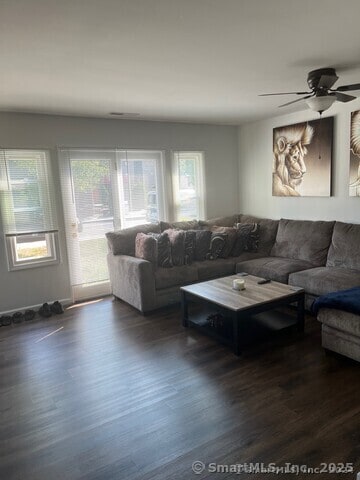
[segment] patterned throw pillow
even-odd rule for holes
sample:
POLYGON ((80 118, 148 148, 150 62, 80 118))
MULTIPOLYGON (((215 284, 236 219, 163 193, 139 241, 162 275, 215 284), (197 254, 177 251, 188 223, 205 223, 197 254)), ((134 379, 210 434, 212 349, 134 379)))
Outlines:
POLYGON ((210 245, 212 234, 213 233, 209 230, 195 230, 196 239, 195 250, 195 260, 199 261, 203 261, 205 260, 210 249, 210 245))
POLYGON ((146 260, 150 262, 155 266, 157 265, 157 242, 155 238, 151 235, 143 233, 137 233, 135 241, 135 257, 140 258, 146 260))
POLYGON ((238 256, 244 252, 256 252, 258 249, 260 228, 259 224, 255 223, 248 224, 242 223, 237 223, 235 226, 237 230, 237 238, 235 244, 231 253, 231 256, 238 256))
POLYGON ((157 246, 157 264, 159 267, 168 268, 172 267, 171 248, 170 241, 169 237, 167 233, 155 234, 157 233, 150 233, 149 235, 155 238, 157 246))
POLYGON ((170 243, 171 250, 171 254, 172 262, 173 266, 183 266, 185 262, 185 244, 186 232, 182 230, 170 229, 164 231, 168 235, 170 243))
POLYGON ((190 265, 195 259, 196 237, 196 231, 192 230, 187 230, 189 231, 185 231, 185 244, 184 261, 185 265, 190 265))
POLYGON ((212 232, 211 236, 210 247, 208 252, 206 255, 206 259, 210 260, 214 260, 220 257, 224 248, 226 244, 227 236, 227 234, 223 233, 212 232))
POLYGON ((226 234, 227 236, 225 242, 224 248, 222 250, 220 257, 223 258, 228 258, 230 255, 235 245, 238 235, 238 231, 236 228, 232 227, 213 226, 211 229, 212 232, 221 233, 226 234))

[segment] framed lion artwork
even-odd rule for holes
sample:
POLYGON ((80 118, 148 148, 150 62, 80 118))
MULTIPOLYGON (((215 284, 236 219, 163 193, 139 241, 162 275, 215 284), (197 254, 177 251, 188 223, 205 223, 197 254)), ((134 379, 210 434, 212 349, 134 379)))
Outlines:
POLYGON ((349 196, 360 196, 360 110, 351 113, 351 117, 350 140, 350 154, 349 187, 349 196))
POLYGON ((322 196, 326 197, 331 196, 331 181, 333 136, 333 116, 312 121, 305 122, 273 129, 273 173, 272 190, 273 196, 322 196))

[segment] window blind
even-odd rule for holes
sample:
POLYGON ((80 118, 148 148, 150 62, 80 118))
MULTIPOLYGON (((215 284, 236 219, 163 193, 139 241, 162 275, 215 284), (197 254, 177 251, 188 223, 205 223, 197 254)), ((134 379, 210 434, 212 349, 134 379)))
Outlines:
POLYGON ((201 218, 204 218, 205 214, 204 175, 203 170, 204 157, 203 152, 194 152, 181 151, 173 153, 173 191, 174 197, 175 217, 177 221, 183 221, 201 218))
POLYGON ((6 236, 13 236, 37 233, 57 232, 56 204, 54 196, 53 179, 51 168, 49 152, 44 150, 23 150, 7 149, 0 151, 0 194, 3 228, 6 236))
POLYGON ((164 218, 163 172, 162 163, 163 153, 159 151, 131 150, 117 150, 117 168, 119 177, 121 225, 124 228, 146 223, 156 222, 164 218))

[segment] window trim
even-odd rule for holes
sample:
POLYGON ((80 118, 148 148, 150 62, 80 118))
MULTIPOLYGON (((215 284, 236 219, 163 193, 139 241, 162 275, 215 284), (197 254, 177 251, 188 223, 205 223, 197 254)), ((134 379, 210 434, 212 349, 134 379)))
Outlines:
POLYGON ((9 271, 13 271, 59 264, 60 263, 59 246, 58 231, 48 231, 46 232, 32 232, 28 235, 45 235, 48 248, 50 255, 44 257, 20 260, 17 259, 16 242, 17 237, 20 237, 27 234, 6 234, 5 237, 7 257, 8 269, 9 271))

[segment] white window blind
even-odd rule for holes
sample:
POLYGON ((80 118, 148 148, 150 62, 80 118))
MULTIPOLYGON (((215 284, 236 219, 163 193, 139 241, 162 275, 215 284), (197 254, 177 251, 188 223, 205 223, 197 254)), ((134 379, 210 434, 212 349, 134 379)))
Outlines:
POLYGON ((14 270, 42 266, 57 263, 59 258, 59 252, 57 232, 56 205, 54 195, 54 190, 49 153, 45 150, 30 150, 9 149, 0 151, 0 194, 2 225, 5 235, 9 270, 14 270))
POLYGON ((53 186, 53 178, 51 172, 50 157, 48 152, 44 150, 0 150, 1 198, 1 208, 4 232, 6 236, 53 232, 57 230, 56 209, 53 186))
POLYGON ((127 150, 119 150, 117 153, 117 161, 119 177, 120 199, 121 227, 124 228, 146 223, 156 222, 164 218, 163 172, 162 159, 163 155, 161 151, 127 150))
POLYGON ((203 218, 205 218, 205 202, 204 179, 204 157, 203 152, 190 152, 180 151, 173 154, 173 189, 174 199, 175 217, 177 221, 182 221, 203 218))

